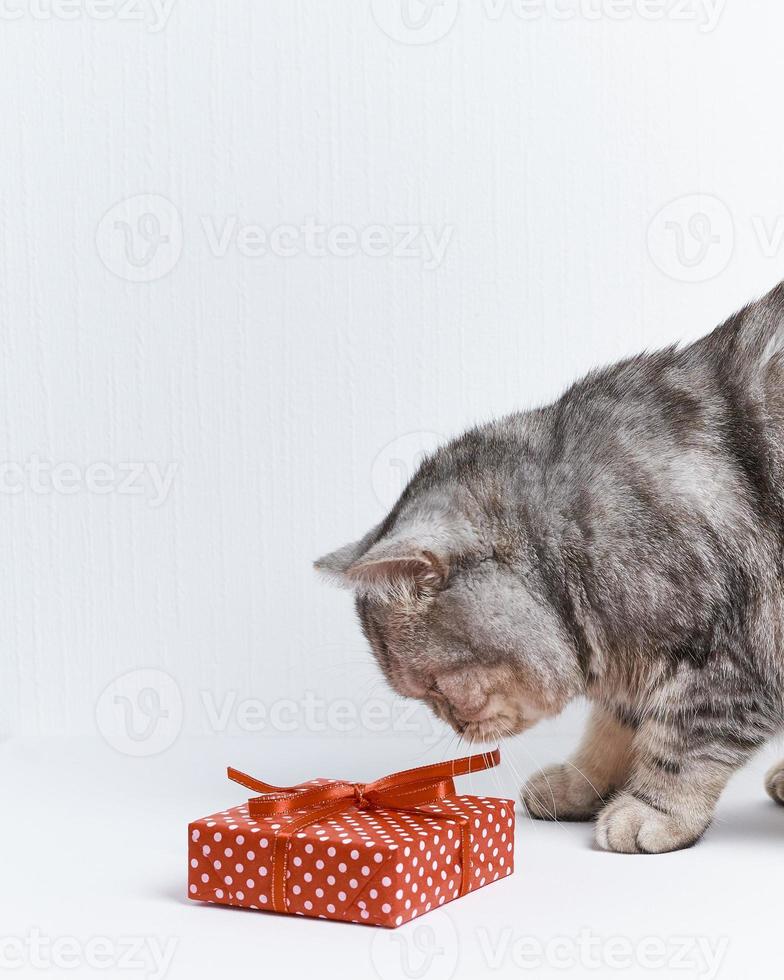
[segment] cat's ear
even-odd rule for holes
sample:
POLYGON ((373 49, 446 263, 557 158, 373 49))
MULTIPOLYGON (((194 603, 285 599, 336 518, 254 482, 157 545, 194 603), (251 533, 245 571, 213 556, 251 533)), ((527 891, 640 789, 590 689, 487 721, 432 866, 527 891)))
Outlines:
POLYGON ((375 529, 361 540, 347 545, 318 559, 313 565, 316 569, 337 581, 341 585, 353 587, 360 591, 386 592, 395 587, 408 586, 435 588, 443 584, 448 576, 448 564, 446 555, 439 555, 436 550, 422 546, 410 538, 385 538, 369 548, 367 543, 377 535, 375 529))
POLYGON ((314 566, 345 586, 354 587, 359 593, 372 594, 382 599, 402 594, 434 593, 446 584, 453 561, 478 546, 476 531, 466 521, 451 519, 441 514, 429 513, 416 522, 412 521, 378 540, 382 526, 373 529, 360 541, 342 548, 318 560, 314 566))
POLYGON ((346 578, 361 591, 371 591, 381 595, 394 591, 406 590, 410 591, 435 590, 441 588, 447 580, 449 572, 448 555, 434 543, 428 542, 430 546, 426 547, 416 540, 395 537, 381 540, 355 561, 346 571, 346 578))
POLYGON ((360 542, 353 542, 319 558, 314 563, 315 569, 328 575, 341 576, 345 575, 351 566, 361 553, 359 548, 360 542))
POLYGON ((340 584, 346 585, 351 584, 347 574, 352 566, 367 550, 371 541, 375 539, 380 528, 376 527, 366 534, 362 539, 344 546, 317 559, 314 563, 314 569, 332 578, 340 584))

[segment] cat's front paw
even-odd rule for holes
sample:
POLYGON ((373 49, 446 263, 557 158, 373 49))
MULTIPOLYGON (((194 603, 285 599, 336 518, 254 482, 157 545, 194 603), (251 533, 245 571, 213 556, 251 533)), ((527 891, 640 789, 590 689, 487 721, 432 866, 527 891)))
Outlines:
POLYGON ((639 799, 626 791, 612 801, 599 815, 595 834, 598 845, 605 850, 626 853, 662 853, 689 847, 699 839, 704 827, 695 828, 687 825, 676 816, 666 813, 639 799))
POLYGON ((765 787, 768 793, 775 802, 784 805, 784 760, 773 766, 766 774, 765 783, 765 787))
POLYGON ((571 764, 560 764, 543 768, 527 782, 522 791, 522 800, 530 815, 538 819, 577 821, 591 820, 604 804, 604 800, 588 779, 571 764))

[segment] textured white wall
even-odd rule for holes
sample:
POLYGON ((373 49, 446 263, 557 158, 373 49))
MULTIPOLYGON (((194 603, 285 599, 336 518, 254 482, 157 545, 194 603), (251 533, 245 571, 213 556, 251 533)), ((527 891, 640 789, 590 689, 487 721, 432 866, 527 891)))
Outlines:
POLYGON ((96 700, 123 672, 154 667, 171 674, 183 695, 186 728, 203 732, 234 718, 234 699, 348 695, 358 698, 373 682, 348 598, 317 581, 310 560, 375 523, 422 447, 492 415, 552 398, 575 374, 637 349, 697 335, 784 275, 784 148, 780 119, 784 7, 755 0, 526 0, 450 0, 431 8, 415 0, 166 1, 4 0, 0 4, 0 270, 2 524, 0 705, 3 733, 94 732, 96 700), (224 714, 212 721, 204 692, 224 714))

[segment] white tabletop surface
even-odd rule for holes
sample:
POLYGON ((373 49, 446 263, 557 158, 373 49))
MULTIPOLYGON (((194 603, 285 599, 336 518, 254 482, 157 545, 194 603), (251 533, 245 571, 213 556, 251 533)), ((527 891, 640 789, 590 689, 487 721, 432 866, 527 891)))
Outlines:
MULTIPOLYGON (((444 755, 412 738, 183 737, 157 757, 130 758, 96 738, 13 739, 0 743, 5 804, 1 812, 0 959, 9 976, 125 977, 146 980, 252 977, 387 978, 564 977, 589 976, 729 978, 769 976, 780 969, 784 898, 784 813, 763 794, 762 774, 776 752, 765 753, 733 780, 722 801, 716 822, 701 843, 688 851, 658 856, 614 856, 594 849, 590 824, 548 824, 530 821, 517 811, 516 874, 395 931, 195 904, 186 899, 186 826, 190 820, 243 801, 243 789, 225 781, 224 768, 229 763, 274 782, 294 782, 318 775, 370 779, 388 771, 439 760, 444 755)), ((514 796, 521 776, 566 754, 569 743, 555 724, 502 746, 505 757, 500 770, 461 780, 461 788, 514 796)))

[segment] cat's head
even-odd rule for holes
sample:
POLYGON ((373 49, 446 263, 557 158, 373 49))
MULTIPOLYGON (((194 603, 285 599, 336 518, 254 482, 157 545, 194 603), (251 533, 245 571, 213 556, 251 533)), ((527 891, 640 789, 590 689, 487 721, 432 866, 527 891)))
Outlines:
POLYGON ((575 645, 551 595, 535 552, 521 528, 477 508, 475 497, 438 489, 416 494, 410 487, 384 522, 360 540, 318 560, 315 567, 355 591, 358 615, 379 666, 397 693, 425 701, 437 715, 470 740, 492 740, 527 729, 540 718, 558 713, 581 688, 582 675, 575 645))

